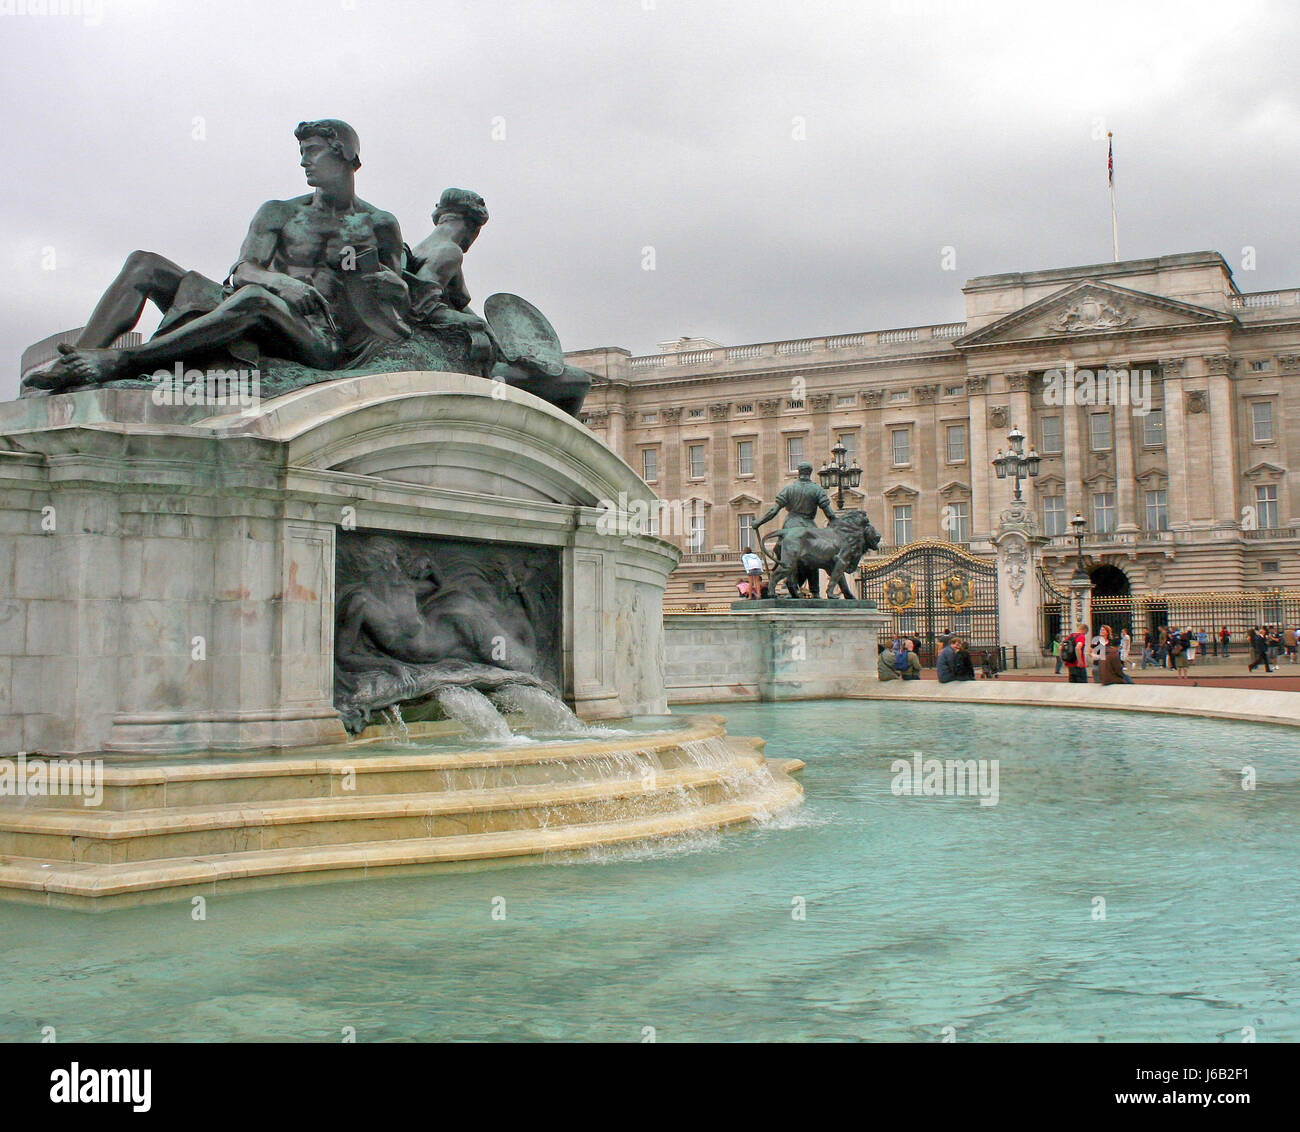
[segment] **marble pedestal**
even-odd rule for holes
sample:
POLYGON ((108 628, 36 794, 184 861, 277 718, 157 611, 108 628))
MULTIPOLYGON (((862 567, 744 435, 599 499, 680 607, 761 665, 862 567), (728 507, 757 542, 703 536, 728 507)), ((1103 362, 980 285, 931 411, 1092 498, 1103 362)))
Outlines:
POLYGON ((877 640, 881 627, 890 620, 870 602, 765 599, 761 601, 736 602, 726 614, 673 614, 665 616, 666 680, 669 703, 683 704, 734 701, 776 701, 843 697, 860 693, 877 680, 877 640))
POLYGON ((655 497, 639 477, 582 424, 528 393, 467 374, 399 373, 323 382, 247 409, 156 404, 149 390, 107 389, 0 404, 0 753, 82 754, 107 751, 169 755, 204 749, 246 751, 339 741, 346 738, 332 703, 336 531, 374 530, 559 548, 563 567, 563 693, 581 717, 598 718, 666 711, 662 664, 662 592, 680 552, 662 539, 623 532, 602 502, 631 506, 655 497))

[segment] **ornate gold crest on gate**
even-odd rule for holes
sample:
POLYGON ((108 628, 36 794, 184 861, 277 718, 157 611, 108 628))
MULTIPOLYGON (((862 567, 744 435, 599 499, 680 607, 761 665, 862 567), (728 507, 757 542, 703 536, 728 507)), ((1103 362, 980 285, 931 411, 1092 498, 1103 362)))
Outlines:
POLYGON ((951 608, 960 610, 972 604, 973 598, 971 580, 969 576, 959 571, 955 571, 945 579, 942 589, 942 601, 951 608))
POLYGON ((890 579, 886 588, 885 598, 889 606, 896 611, 908 609, 915 603, 915 587, 911 578, 905 575, 901 575, 890 579))

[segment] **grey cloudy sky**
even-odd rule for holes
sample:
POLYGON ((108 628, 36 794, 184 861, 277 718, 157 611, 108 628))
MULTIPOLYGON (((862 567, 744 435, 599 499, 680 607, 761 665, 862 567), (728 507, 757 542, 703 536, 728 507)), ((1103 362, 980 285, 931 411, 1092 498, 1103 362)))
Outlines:
POLYGON ((979 274, 1104 261, 1111 257, 1103 129, 1114 130, 1122 252, 1126 258, 1214 248, 1227 256, 1243 291, 1300 285, 1294 201, 1300 180, 1300 6, 1288 2, 961 3, 954 0, 475 0, 176 0, 46 0, 73 13, 41 16, 41 0, 0 0, 0 95, 5 121, 0 397, 15 396, 22 347, 54 331, 80 325, 130 249, 145 248, 222 279, 259 203, 305 191, 291 130, 301 118, 344 117, 361 135, 360 195, 396 214, 410 243, 424 236, 440 189, 452 184, 481 191, 493 215, 466 267, 477 301, 498 290, 520 293, 546 311, 568 349, 614 344, 649 353, 659 340, 694 334, 729 344, 961 319, 963 280, 979 274), (1257 269, 1240 271, 1242 247, 1257 248, 1257 269), (956 271, 941 270, 942 247, 956 248, 956 271), (644 247, 655 248, 655 271, 642 270, 644 247))

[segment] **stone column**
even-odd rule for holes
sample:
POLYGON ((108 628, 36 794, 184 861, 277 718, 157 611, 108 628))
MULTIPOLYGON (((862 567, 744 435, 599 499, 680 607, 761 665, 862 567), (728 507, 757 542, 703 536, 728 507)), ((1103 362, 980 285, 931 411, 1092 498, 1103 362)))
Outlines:
POLYGON ((1066 499, 1067 520, 1075 513, 1081 513, 1091 520, 1084 507, 1082 477, 1085 464, 1084 446, 1085 442, 1080 429, 1080 409, 1072 404, 1066 404, 1061 407, 1064 435, 1062 459, 1066 499))
MULTIPOLYGON (((1133 413, 1130 405, 1117 403, 1112 405, 1114 432, 1113 436, 1116 474, 1116 531, 1134 533, 1138 530, 1133 444, 1133 413)), ((1128 373, 1126 365, 1122 372, 1128 373)))
POLYGON ((993 539, 996 553, 999 609, 999 645, 1016 647, 1021 667, 1037 666, 1041 654, 1040 639, 1041 625, 1040 590, 1035 573, 1038 549, 1046 540, 1038 534, 1035 513, 1026 501, 1014 502, 1002 512, 998 530, 993 539))
MULTIPOLYGON (((1230 359, 1226 356, 1215 356, 1207 359, 1210 422, 1214 527, 1221 529, 1237 529, 1240 519, 1240 512, 1234 456, 1238 449, 1238 432, 1230 373, 1230 359)), ((1279 429, 1279 435, 1285 435, 1284 430, 1279 429)))
POLYGON ((709 549, 736 549, 738 534, 731 524, 731 509, 727 501, 727 487, 732 481, 731 463, 732 459, 729 425, 731 405, 728 401, 709 405, 711 428, 709 483, 707 487, 712 503, 709 518, 709 549))
POLYGON ((971 510, 971 544, 990 539, 993 531, 989 486, 992 473, 989 450, 986 400, 987 376, 977 375, 965 380, 968 399, 968 433, 970 456, 972 505, 971 510))
POLYGON ((1092 583, 1086 575, 1074 574, 1069 581, 1070 608, 1070 622, 1066 630, 1072 632, 1079 623, 1085 624, 1091 633, 1091 605, 1092 583))
POLYGON ((1185 370, 1184 359, 1161 359, 1161 366, 1164 377, 1164 397, 1168 478, 1168 497, 1171 530, 1188 530, 1190 525, 1190 504, 1187 471, 1187 441, 1182 377, 1185 370))

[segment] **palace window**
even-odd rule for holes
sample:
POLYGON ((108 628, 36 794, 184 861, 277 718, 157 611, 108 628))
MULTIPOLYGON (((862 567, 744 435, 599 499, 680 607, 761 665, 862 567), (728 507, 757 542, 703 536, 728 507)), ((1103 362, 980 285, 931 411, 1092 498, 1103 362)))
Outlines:
POLYGON ((894 523, 894 542, 896 546, 904 546, 912 540, 913 518, 913 505, 897 505, 893 507, 894 523))
POLYGON ((1263 560, 1260 564, 1261 573, 1268 573, 1273 574, 1280 573, 1280 562, 1277 560, 1263 560))
POLYGON ((702 419, 705 415, 705 409, 702 407, 688 409, 687 414, 688 419, 702 419))
POLYGON ((655 482, 658 478, 658 449, 651 448, 642 450, 643 466, 643 473, 642 478, 649 483, 655 482))
POLYGON ((946 386, 944 392, 945 396, 956 397, 962 396, 964 392, 964 386, 959 384, 957 385, 946 386))
POLYGON ((970 542, 970 504, 966 501, 958 501, 947 505, 946 523, 950 540, 959 543, 970 542))
POLYGON ((797 471, 799 464, 805 460, 804 447, 805 436, 801 435, 796 436, 790 436, 786 438, 786 448, 788 469, 792 472, 797 471))
POLYGON ((946 426, 946 458, 948 463, 961 463, 967 460, 967 427, 964 423, 946 426))
POLYGON ((707 468, 706 455, 706 446, 702 444, 692 444, 688 446, 689 476, 694 479, 700 479, 705 477, 707 468))
POLYGON ((1145 493, 1145 529, 1149 531, 1168 531, 1168 516, 1167 491, 1163 489, 1150 490, 1145 493))
POLYGON ((1143 445, 1147 447, 1163 447, 1165 442, 1165 430, 1163 409, 1151 409, 1143 418, 1143 445))
POLYGON ((910 429, 906 428, 891 429, 892 447, 892 462, 894 466, 907 465, 911 463, 910 446, 910 429))
POLYGON ((890 402, 905 402, 909 400, 910 396, 909 392, 905 390, 891 392, 890 397, 890 402))
POLYGON ((836 396, 836 407, 841 408, 852 407, 856 405, 856 394, 840 394, 836 396))
POLYGON ((756 542, 755 533, 752 527, 752 522, 755 517, 755 513, 741 513, 739 517, 738 544, 741 552, 754 549, 756 542))
POLYGON ((703 553, 706 548, 706 516, 692 515, 689 519, 689 526, 685 549, 689 553, 703 553))
POLYGON ((1115 525, 1115 495, 1111 492, 1093 494, 1093 518, 1092 529, 1095 534, 1113 533, 1115 525))
POLYGON ((1253 431, 1253 439, 1255 443, 1262 443, 1274 441, 1273 401, 1257 401, 1252 403, 1253 431))
POLYGON ((1060 454, 1063 450, 1062 418, 1058 416, 1045 416, 1040 419, 1040 431, 1041 435, 1040 452, 1044 454, 1060 454))
POLYGON ((691 589, 693 593, 704 593, 706 590, 706 582, 692 582, 691 589))
POLYGON ((1255 486, 1255 498, 1257 526, 1261 529, 1268 528, 1274 528, 1279 525, 1278 506, 1278 488, 1276 484, 1269 484, 1255 486))
POLYGON ((846 450, 845 459, 847 463, 851 464, 858 458, 858 434, 855 432, 847 432, 838 434, 838 442, 844 446, 846 450))
POLYGON ((1251 372, 1267 372, 1272 370, 1272 361, 1269 359, 1251 360, 1249 364, 1251 372))
POLYGON ((1043 501, 1044 529, 1046 535, 1050 537, 1068 534, 1065 507, 1065 501, 1064 496, 1046 496, 1043 501))
POLYGON ((735 412, 738 414, 748 414, 753 412, 753 403, 738 403, 735 407, 735 412))
POLYGON ((651 424, 658 423, 659 416, 657 411, 653 411, 651 412, 645 412, 641 414, 641 422, 644 424, 651 424))
POLYGON ((1109 451, 1113 448, 1111 415, 1108 411, 1089 414, 1089 438, 1090 448, 1094 451, 1109 451))
POLYGON ((754 440, 739 440, 736 448, 737 462, 737 475, 744 476, 754 475, 754 440))

